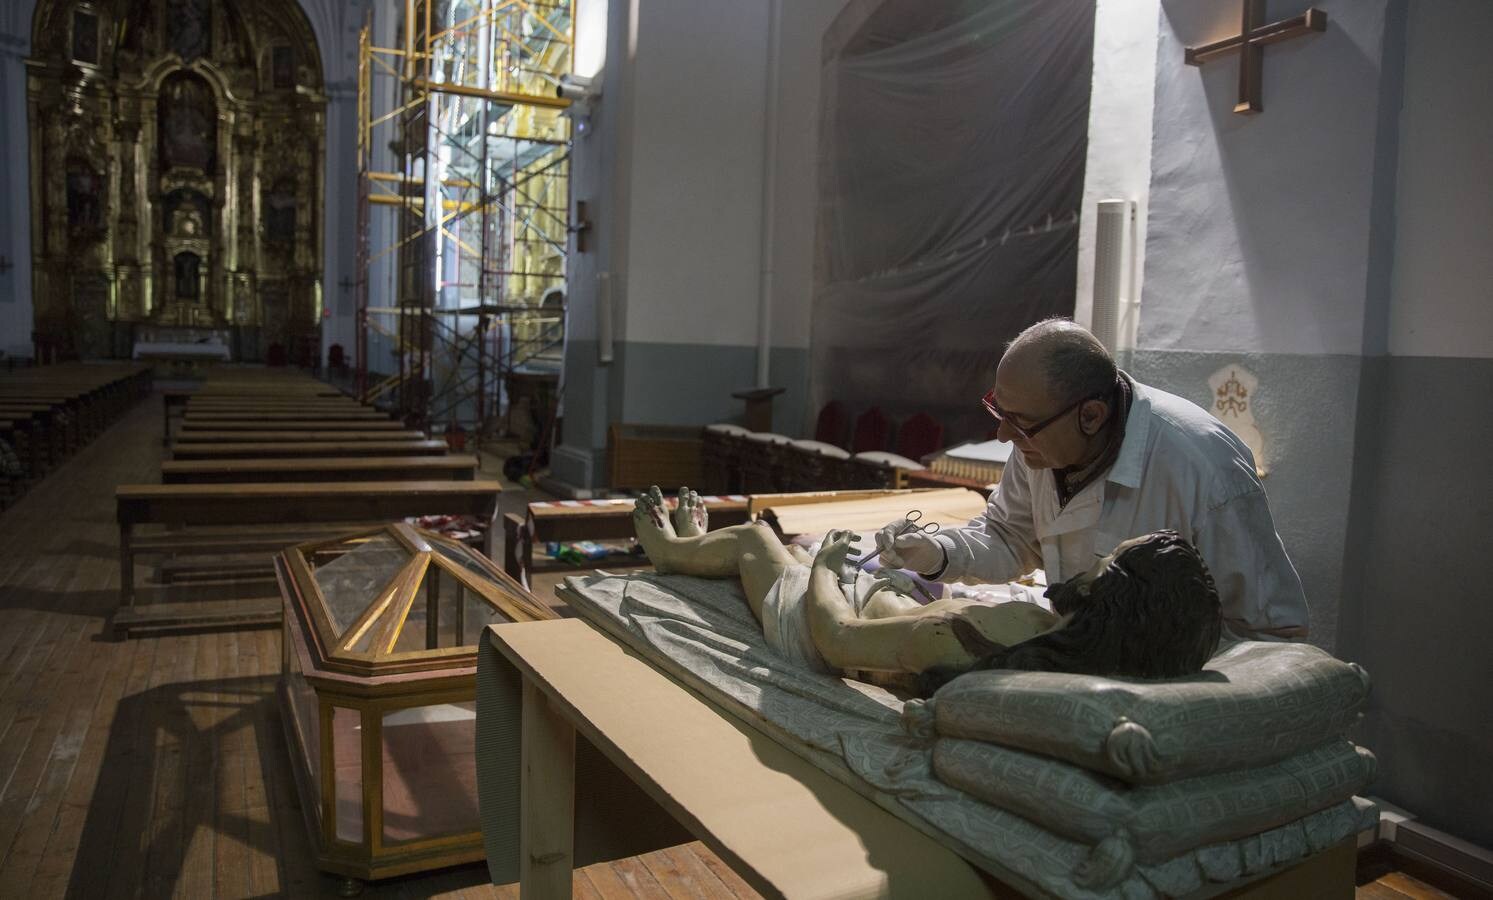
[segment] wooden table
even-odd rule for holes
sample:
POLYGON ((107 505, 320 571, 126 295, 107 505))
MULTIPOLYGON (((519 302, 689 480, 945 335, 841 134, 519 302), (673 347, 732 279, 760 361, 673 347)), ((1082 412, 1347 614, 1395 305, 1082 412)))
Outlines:
POLYGON ((393 480, 413 481, 442 479, 472 481, 480 462, 473 455, 444 455, 349 458, 345 457, 326 457, 260 459, 174 460, 161 463, 162 483, 173 484, 358 481, 393 480))
MULTIPOLYGON (((120 605, 112 625, 117 634, 144 627, 224 624, 213 611, 194 616, 191 604, 167 603, 135 607, 134 558, 137 552, 164 552, 149 543, 135 546, 135 528, 148 523, 181 527, 225 525, 242 526, 382 522, 423 515, 448 514, 473 516, 487 525, 485 553, 492 555, 500 483, 495 481, 350 481, 332 484, 297 482, 272 484, 125 484, 115 489, 120 541, 120 605)), ((246 618, 238 609, 231 613, 233 625, 278 621, 278 602, 246 618)), ((190 552, 191 532, 170 536, 171 552, 190 552)), ((222 538, 210 548, 217 554, 227 553, 222 538)))
POLYGON ((996 895, 980 873, 953 852, 823 772, 761 732, 694 695, 580 620, 564 620, 491 626, 485 636, 517 672, 523 684, 519 878, 521 895, 529 899, 570 896, 573 861, 575 736, 580 733, 756 889, 767 897, 829 897, 988 898, 996 895))
MULTIPOLYGON (((505 556, 504 571, 526 587, 530 587, 530 576, 534 568, 534 547, 553 541, 559 542, 585 540, 619 540, 633 537, 634 531, 631 515, 634 503, 631 499, 610 501, 572 501, 538 502, 529 504, 527 518, 508 513, 503 519, 505 556)), ((704 497, 712 529, 742 523, 748 520, 748 497, 735 495, 726 497, 704 497)))
MULTIPOLYGON (((575 805, 574 748, 577 733, 590 742, 754 888, 767 897, 1015 898, 1036 892, 1012 872, 998 879, 977 869, 948 848, 829 775, 732 712, 693 693, 578 618, 554 621, 490 626, 485 638, 501 658, 502 682, 522 684, 517 830, 520 834, 518 873, 521 896, 544 898, 570 895, 575 805)), ((1232 900, 1274 900, 1299 897, 1352 900, 1357 842, 1351 837, 1327 849, 1244 882, 1208 885, 1199 895, 1232 900)), ((485 726, 484 685, 479 675, 479 742, 485 726)))
POLYGON ((325 441, 233 441, 221 443, 201 442, 189 442, 176 444, 171 451, 176 460, 242 458, 347 457, 428 456, 446 455, 449 448, 443 440, 394 440, 386 441, 366 440, 350 441, 330 440, 325 441))

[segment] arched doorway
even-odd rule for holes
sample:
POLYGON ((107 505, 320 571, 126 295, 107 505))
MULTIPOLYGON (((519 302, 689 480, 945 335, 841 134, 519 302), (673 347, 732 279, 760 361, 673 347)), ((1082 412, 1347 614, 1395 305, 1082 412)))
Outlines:
POLYGON ((322 216, 325 110, 320 53, 310 25, 295 0, 39 0, 33 21, 33 61, 28 72, 35 326, 39 338, 80 358, 128 358, 137 341, 222 340, 237 360, 258 361, 273 343, 298 356, 317 345, 322 301, 322 216))

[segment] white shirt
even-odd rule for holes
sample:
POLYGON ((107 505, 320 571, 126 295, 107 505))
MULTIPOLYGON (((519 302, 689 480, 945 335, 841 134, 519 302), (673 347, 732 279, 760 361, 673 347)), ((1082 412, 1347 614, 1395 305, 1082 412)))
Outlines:
POLYGON ((1171 528, 1198 549, 1214 578, 1227 627, 1243 637, 1304 637, 1309 625, 1303 587, 1277 533, 1250 450, 1221 422, 1185 399, 1133 382, 1132 402, 1119 454, 1105 476, 1089 484, 1060 508, 1053 469, 1029 469, 1019 453, 1013 453, 983 515, 962 528, 946 530, 935 536, 949 562, 939 577, 945 581, 1001 583, 1041 567, 1050 585, 1080 574, 1123 540, 1171 528))

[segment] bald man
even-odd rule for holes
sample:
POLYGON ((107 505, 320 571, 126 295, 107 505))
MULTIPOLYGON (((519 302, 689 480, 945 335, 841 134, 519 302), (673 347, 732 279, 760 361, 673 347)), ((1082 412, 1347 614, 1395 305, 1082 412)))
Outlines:
POLYGON ((1089 569, 1097 557, 1128 538, 1171 529, 1199 550, 1216 583, 1227 628, 1237 636, 1258 639, 1306 637, 1309 617, 1301 583, 1277 533, 1250 450, 1222 423, 1191 402, 1137 382, 1118 369, 1103 345, 1086 330, 1066 319, 1036 323, 1013 340, 1000 362, 994 386, 983 402, 998 424, 998 438, 1014 443, 1014 452, 984 514, 965 527, 928 535, 890 523, 878 538, 883 564, 913 570, 935 580, 1003 584, 1040 567, 1052 585, 1089 569))

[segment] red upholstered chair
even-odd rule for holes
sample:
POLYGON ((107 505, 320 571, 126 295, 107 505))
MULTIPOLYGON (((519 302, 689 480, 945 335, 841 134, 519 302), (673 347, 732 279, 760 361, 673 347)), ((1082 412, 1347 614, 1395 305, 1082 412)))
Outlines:
POLYGON ((891 423, 879 407, 873 407, 856 418, 850 451, 856 453, 871 451, 882 451, 890 449, 890 441, 891 423))
POLYGON ((923 457, 939 450, 942 446, 944 429, 941 424, 925 413, 918 413, 905 421, 898 430, 895 449, 898 454, 912 460, 921 461, 923 457))
POLYGON ((817 418, 814 437, 816 441, 845 449, 849 430, 849 420, 842 405, 832 400, 823 406, 817 418))
POLYGON ((281 344, 277 342, 270 344, 267 349, 265 359, 266 365, 274 367, 284 367, 287 363, 287 355, 285 347, 281 344))
POLYGON ((328 348, 328 367, 335 370, 343 370, 347 365, 344 348, 341 344, 335 343, 328 348))

